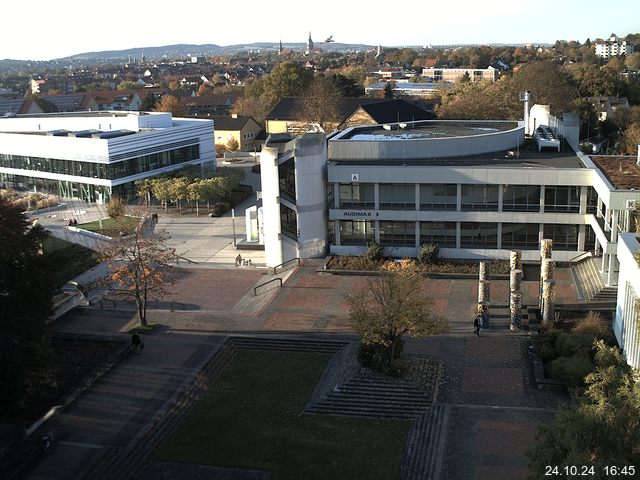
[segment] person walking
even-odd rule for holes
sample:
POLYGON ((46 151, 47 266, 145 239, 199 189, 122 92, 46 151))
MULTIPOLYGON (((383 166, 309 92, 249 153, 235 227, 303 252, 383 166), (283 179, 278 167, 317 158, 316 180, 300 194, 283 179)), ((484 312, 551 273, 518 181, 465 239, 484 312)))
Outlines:
POLYGON ((481 315, 477 315, 474 320, 474 324, 473 322, 474 328, 474 334, 479 337, 480 336, 479 334, 481 323, 481 315))
POLYGON ((144 344, 137 333, 133 333, 131 340, 131 343, 134 349, 136 354, 139 355, 144 347, 144 344))

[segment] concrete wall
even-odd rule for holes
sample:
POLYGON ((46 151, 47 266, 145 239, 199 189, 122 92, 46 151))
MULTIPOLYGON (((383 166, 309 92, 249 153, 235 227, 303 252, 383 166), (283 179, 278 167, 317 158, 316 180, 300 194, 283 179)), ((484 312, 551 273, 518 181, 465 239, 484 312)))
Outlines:
POLYGON ((329 158, 337 160, 350 160, 373 161, 379 159, 415 159, 446 158, 460 156, 467 156, 493 152, 513 150, 524 143, 524 125, 519 121, 519 126, 510 130, 466 137, 399 139, 385 141, 367 140, 334 139, 329 142, 329 158))
POLYGON ((636 303, 640 295, 640 269, 636 261, 633 257, 633 253, 640 250, 640 245, 634 233, 619 234, 617 258, 620 266, 619 270, 617 304, 613 324, 614 333, 628 363, 635 368, 640 368, 640 335, 638 327, 638 316, 636 312, 636 303))
POLYGON ((278 147, 265 146, 262 150, 261 155, 261 180, 264 227, 265 261, 266 265, 272 267, 279 265, 283 263, 283 255, 280 214, 280 199, 278 167, 278 147))
POLYGON ((295 159, 296 205, 299 234, 298 241, 298 258, 311 258, 325 255, 326 250, 327 236, 326 145, 326 136, 321 133, 308 133, 296 140, 294 154, 295 159))

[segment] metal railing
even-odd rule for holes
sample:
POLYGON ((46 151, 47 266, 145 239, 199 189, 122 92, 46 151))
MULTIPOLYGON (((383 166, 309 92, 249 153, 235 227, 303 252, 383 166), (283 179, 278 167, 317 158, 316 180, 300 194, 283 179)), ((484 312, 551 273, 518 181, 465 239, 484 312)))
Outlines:
POLYGON ((277 274, 277 269, 280 268, 282 269, 280 270, 284 270, 286 266, 287 266, 293 262, 297 262, 297 266, 300 266, 300 258, 296 257, 281 264, 274 267, 273 268, 273 275, 277 274))
POLYGON ((254 296, 258 296, 258 289, 259 289, 270 284, 274 282, 279 282, 279 288, 282 288, 283 282, 281 278, 275 278, 273 279, 268 281, 255 287, 254 288, 254 296))

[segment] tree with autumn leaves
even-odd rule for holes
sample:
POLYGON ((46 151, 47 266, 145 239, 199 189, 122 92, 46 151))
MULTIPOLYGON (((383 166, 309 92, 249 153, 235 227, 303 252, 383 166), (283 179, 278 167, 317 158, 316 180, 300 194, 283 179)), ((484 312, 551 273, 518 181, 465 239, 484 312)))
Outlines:
POLYGON ((400 263, 387 265, 382 275, 368 281, 368 288, 358 293, 350 298, 350 316, 353 322, 355 331, 361 336, 362 346, 360 356, 361 360, 365 359, 369 366, 382 371, 394 374, 398 371, 397 364, 402 348, 404 336, 425 338, 448 329, 449 324, 447 320, 439 317, 433 312, 432 302, 424 293, 422 287, 422 278, 415 270, 415 265, 407 260, 400 263))
POLYGON ((115 292, 136 304, 139 322, 142 327, 148 327, 147 310, 149 301, 162 299, 168 292, 166 287, 173 283, 174 268, 172 264, 178 257, 175 249, 168 247, 163 243, 167 239, 163 234, 151 233, 142 223, 131 235, 113 239, 104 246, 100 260, 108 265, 109 273, 106 278, 115 292))

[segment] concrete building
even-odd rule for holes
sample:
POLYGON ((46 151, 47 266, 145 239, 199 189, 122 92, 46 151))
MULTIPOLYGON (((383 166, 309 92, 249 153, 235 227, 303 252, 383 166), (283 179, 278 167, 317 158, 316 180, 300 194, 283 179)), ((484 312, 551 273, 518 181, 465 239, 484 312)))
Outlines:
POLYGON ((265 261, 268 266, 274 267, 294 258, 309 258, 323 256, 326 251, 328 235, 327 231, 326 152, 326 138, 323 132, 305 134, 295 140, 283 141, 272 135, 268 138, 262 150, 260 164, 261 168, 263 235, 265 247, 265 261))
POLYGON ((640 268, 634 254, 640 250, 638 239, 634 233, 626 233, 619 236, 617 256, 620 267, 618 282, 618 289, 617 302, 613 326, 614 333, 628 363, 635 368, 640 368, 640 328, 638 324, 638 313, 640 297, 640 268))
POLYGON ((596 43, 595 48, 595 54, 601 58, 608 59, 615 56, 628 55, 635 51, 633 45, 628 43, 624 40, 621 41, 615 34, 607 41, 596 43))
POLYGON ((22 115, 0 119, 0 187, 54 194, 66 198, 73 198, 104 203, 114 194, 127 199, 135 196, 133 182, 182 168, 187 165, 202 165, 215 170, 215 153, 212 133, 213 121, 172 117, 170 113, 83 112, 67 114, 48 114, 22 115))
POLYGON ((499 72, 500 71, 490 66, 484 69, 448 68, 423 68, 422 72, 422 76, 427 78, 435 82, 444 82, 455 83, 459 81, 467 74, 471 81, 485 80, 488 79, 494 82, 497 80, 499 72))
POLYGON ((561 119, 550 116, 547 109, 533 107, 527 124, 537 126, 530 136, 523 122, 477 121, 423 121, 348 128, 329 137, 325 159, 314 148, 305 152, 306 143, 288 142, 271 147, 261 161, 266 249, 271 238, 278 253, 268 257, 267 261, 287 261, 295 256, 331 254, 350 255, 365 253, 368 241, 383 244, 386 256, 415 257, 423 243, 438 243, 442 257, 465 259, 507 258, 511 249, 521 250, 525 261, 539 261, 539 245, 543 238, 553 239, 554 260, 567 261, 588 250, 599 256, 601 269, 608 285, 616 285, 618 265, 616 258, 618 233, 631 229, 631 215, 626 206, 632 201, 640 201, 640 169, 633 158, 590 157, 578 151, 579 122, 574 114, 565 114, 561 119), (324 173, 313 176, 302 175, 297 171, 311 157, 319 173, 325 160, 327 185, 322 184, 324 173), (306 222, 307 208, 300 205, 314 205, 314 228, 310 231, 298 228, 306 222), (326 237, 320 221, 322 210, 327 214, 326 237), (299 241, 314 248, 289 247, 299 241))

